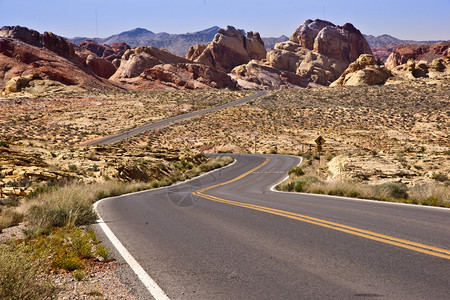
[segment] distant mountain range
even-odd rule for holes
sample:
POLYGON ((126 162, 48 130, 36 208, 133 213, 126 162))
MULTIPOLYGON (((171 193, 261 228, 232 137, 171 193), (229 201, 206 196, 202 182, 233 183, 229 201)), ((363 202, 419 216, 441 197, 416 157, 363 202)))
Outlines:
POLYGON ((363 33, 363 35, 369 44, 371 48, 383 46, 395 45, 414 44, 433 44, 442 41, 422 41, 406 40, 402 40, 391 36, 386 34, 382 35, 376 37, 372 35, 364 35, 363 33))
MULTIPOLYGON (((179 56, 185 56, 190 46, 198 44, 205 44, 212 41, 219 28, 218 25, 204 30, 196 32, 183 34, 155 33, 143 28, 138 28, 127 31, 104 38, 95 38, 81 37, 69 38, 70 41, 78 45, 81 42, 87 40, 93 40, 101 44, 105 44, 110 45, 116 42, 124 42, 133 48, 140 46, 152 46, 158 48, 164 48, 168 50, 172 53, 179 56)), ((439 41, 423 41, 401 40, 386 34, 377 37, 370 35, 364 35, 371 48, 390 45, 415 44, 431 44, 439 41)), ((276 43, 287 41, 289 38, 283 34, 281 37, 263 37, 266 49, 272 49, 276 43)))
MULTIPOLYGON (((164 32, 158 34, 143 28, 138 28, 127 31, 104 38, 99 38, 79 37, 69 38, 67 39, 77 45, 86 40, 93 40, 101 44, 105 44, 110 45, 116 42, 124 42, 133 48, 140 46, 152 46, 158 48, 164 48, 176 55, 184 57, 188 51, 190 46, 198 44, 205 44, 212 41, 217 32, 220 27, 216 26, 197 32, 182 34, 171 34, 164 32)), ((276 43, 287 41, 289 38, 283 34, 281 37, 273 37, 261 38, 264 40, 266 48, 269 49, 273 48, 276 43)))

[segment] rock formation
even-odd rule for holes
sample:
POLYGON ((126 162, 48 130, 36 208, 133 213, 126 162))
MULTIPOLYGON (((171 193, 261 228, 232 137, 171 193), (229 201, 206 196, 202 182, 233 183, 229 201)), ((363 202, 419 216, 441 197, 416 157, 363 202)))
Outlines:
POLYGON ((150 69, 146 69, 141 75, 142 78, 157 81, 176 88, 193 89, 222 88, 237 89, 237 83, 229 77, 226 73, 219 71, 214 68, 200 64, 184 63, 180 63, 178 64, 170 64, 158 65, 150 69))
POLYGON ((122 78, 131 78, 139 76, 145 69, 151 68, 157 65, 161 64, 184 63, 190 63, 190 61, 184 58, 176 56, 172 54, 168 51, 163 49, 159 49, 149 46, 143 46, 133 49, 127 50, 124 54, 121 59, 120 65, 116 72, 111 76, 110 80, 118 80, 122 78))
POLYGON ((117 82, 128 85, 131 89, 162 89, 166 88, 175 89, 195 89, 218 88, 228 88, 233 89, 237 88, 235 81, 230 78, 227 74, 207 65, 199 64, 195 64, 184 58, 173 55, 169 51, 148 46, 142 46, 134 49, 127 50, 122 57, 119 67, 114 75, 110 79, 117 82))
POLYGON ((248 63, 252 59, 260 60, 265 58, 267 52, 264 45, 259 33, 247 32, 246 36, 242 31, 228 25, 225 29, 219 29, 212 42, 211 42, 206 45, 200 45, 192 46, 186 55, 186 58, 195 62, 207 65, 228 73, 236 66, 248 63))
POLYGON ((395 49, 390 55, 387 59, 385 64, 387 68, 392 70, 397 66, 407 63, 411 59, 418 61, 423 61, 429 63, 438 58, 450 57, 450 42, 440 42, 435 44, 427 45, 403 45, 395 49))
POLYGON ((111 62, 115 59, 120 59, 125 52, 131 48, 130 46, 123 42, 114 43, 110 46, 106 44, 102 45, 92 40, 87 40, 80 43, 79 46, 90 51, 95 54, 99 57, 111 62))
POLYGON ((242 88, 249 89, 260 89, 263 87, 270 89, 282 89, 289 88, 308 87, 308 79, 290 72, 282 71, 256 60, 252 60, 247 64, 236 67, 232 70, 231 77, 235 79, 242 88))
POLYGON ((351 63, 342 75, 334 82, 329 86, 344 86, 342 85, 350 86, 369 85, 373 85, 384 84, 388 78, 392 76, 390 71, 383 66, 376 65, 376 62, 374 56, 369 54, 362 54, 355 62, 351 63))
POLYGON ((42 34, 34 30, 19 26, 5 26, 0 29, 0 37, 11 38, 42 49, 47 49, 61 57, 65 58, 73 63, 82 69, 87 68, 98 76, 105 78, 109 77, 114 73, 115 69, 114 65, 107 61, 102 59, 95 59, 89 57, 92 53, 84 49, 80 48, 64 39, 64 38, 56 35, 50 32, 45 32, 42 34))
MULTIPOLYGON (((307 20, 301 24, 290 38, 290 40, 285 42, 276 44, 274 48, 267 53, 266 60, 262 60, 260 64, 273 68, 284 73, 283 77, 289 80, 294 80, 290 84, 304 86, 306 81, 313 84, 328 85, 334 81, 343 73, 350 63, 357 59, 362 54, 372 54, 371 50, 367 42, 359 31, 352 24, 346 24, 343 26, 337 26, 328 21, 318 20, 307 20)), ((242 76, 242 69, 251 69, 256 70, 253 62, 251 66, 236 69, 233 73, 241 84, 243 80, 255 81, 255 73, 250 77, 246 75, 242 76)), ((265 87, 273 87, 273 85, 269 85, 265 87)), ((270 69, 264 68, 265 72, 270 69)))
MULTIPOLYGON (((10 38, 0 37, 0 89, 3 89, 8 81, 14 77, 18 77, 27 78, 28 75, 33 81, 39 77, 45 80, 51 80, 59 82, 67 86, 78 86, 85 89, 93 89, 97 88, 106 89, 113 89, 118 87, 104 79, 98 77, 85 66, 81 66, 68 59, 57 54, 46 48, 42 48, 10 38)), ((23 86, 24 80, 21 79, 17 81, 19 89, 23 86)), ((7 88, 10 93, 15 89, 7 88)), ((12 81, 10 84, 15 85, 12 81)))
POLYGON ((408 79, 424 78, 428 78, 440 80, 450 80, 450 57, 441 58, 435 59, 429 63, 422 61, 415 61, 414 59, 410 59, 404 64, 397 66, 391 71, 395 76, 408 79))
POLYGON ((337 26, 330 22, 317 19, 315 21, 307 20, 301 24, 290 38, 291 41, 305 48, 329 57, 350 63, 356 60, 362 53, 372 54, 372 52, 369 45, 361 33, 352 24, 347 23, 342 26, 337 26))

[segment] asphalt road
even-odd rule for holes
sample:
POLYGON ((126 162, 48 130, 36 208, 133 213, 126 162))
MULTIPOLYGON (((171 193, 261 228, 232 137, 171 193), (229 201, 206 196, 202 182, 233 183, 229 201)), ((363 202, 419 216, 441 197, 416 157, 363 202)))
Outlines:
POLYGON ((212 107, 205 109, 184 114, 169 118, 129 130, 116 135, 109 136, 91 141, 84 144, 89 145, 97 145, 95 144, 103 145, 112 144, 146 131, 159 129, 170 125, 175 122, 199 116, 208 113, 224 109, 230 107, 240 105, 268 94, 268 91, 258 91, 254 94, 235 101, 231 102, 218 106, 212 107))
MULTIPOLYGON (((272 192, 269 187, 285 177, 288 170, 299 162, 299 157, 268 155, 236 155, 237 161, 232 165, 186 183, 166 188, 108 199, 99 203, 97 208, 103 220, 142 267, 171 299, 445 299, 450 299, 450 209, 443 209, 304 194, 272 192)), ((130 275, 128 281, 136 284, 138 280, 130 275)), ((148 294, 140 297, 152 297, 148 294)))

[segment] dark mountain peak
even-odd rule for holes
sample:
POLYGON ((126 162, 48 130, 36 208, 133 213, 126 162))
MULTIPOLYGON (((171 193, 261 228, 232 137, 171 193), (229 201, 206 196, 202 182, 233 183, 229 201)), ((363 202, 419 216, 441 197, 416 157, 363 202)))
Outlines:
POLYGON ((187 35, 203 35, 216 34, 220 27, 216 26, 212 26, 214 27, 207 28, 207 29, 195 32, 187 33, 187 35))
POLYGON ((148 30, 144 28, 136 28, 134 29, 120 33, 118 34, 120 35, 124 35, 137 36, 147 34, 154 34, 153 32, 148 30))

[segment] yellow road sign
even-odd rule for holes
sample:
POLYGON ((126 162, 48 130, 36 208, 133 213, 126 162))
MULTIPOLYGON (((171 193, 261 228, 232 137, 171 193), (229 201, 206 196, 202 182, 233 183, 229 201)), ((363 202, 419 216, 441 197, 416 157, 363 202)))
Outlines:
POLYGON ((319 136, 315 141, 317 145, 321 146, 325 143, 325 139, 321 136, 319 136))

